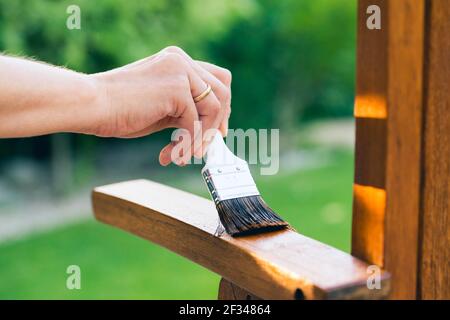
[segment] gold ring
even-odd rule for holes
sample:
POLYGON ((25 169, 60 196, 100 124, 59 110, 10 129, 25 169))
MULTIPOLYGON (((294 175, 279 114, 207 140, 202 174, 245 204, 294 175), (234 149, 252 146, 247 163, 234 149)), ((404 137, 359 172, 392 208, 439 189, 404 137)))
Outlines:
POLYGON ((204 99, 205 97, 209 95, 209 94, 212 90, 211 86, 208 84, 207 83, 207 88, 199 95, 193 98, 194 102, 197 103, 204 99))

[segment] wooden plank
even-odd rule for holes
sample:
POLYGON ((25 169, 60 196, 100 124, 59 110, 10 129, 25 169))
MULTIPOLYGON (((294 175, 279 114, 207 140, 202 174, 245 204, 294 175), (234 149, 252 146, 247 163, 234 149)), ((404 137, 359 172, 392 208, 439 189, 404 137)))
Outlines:
POLYGON ((219 285, 218 300, 262 300, 258 297, 257 297, 245 290, 223 278, 222 278, 219 285))
POLYGON ((416 299, 420 194, 421 134, 423 87, 424 15, 424 0, 416 0, 376 1, 360 0, 358 10, 357 95, 355 102, 355 115, 357 119, 354 208, 352 247, 353 254, 369 262, 379 264, 391 272, 394 279, 391 298, 416 299), (382 17, 382 30, 370 30, 366 28, 367 6, 380 5, 382 17))
POLYGON ((386 29, 387 22, 385 15, 387 8, 387 1, 376 1, 360 0, 358 3, 357 56, 356 92, 354 113, 356 125, 355 154, 355 175, 353 199, 352 254, 366 261, 380 266, 384 264, 384 229, 386 198, 385 193, 386 151, 386 142, 387 126, 386 122, 387 110, 387 58, 386 51, 388 39, 386 29), (368 5, 379 5, 381 12, 382 30, 370 30, 366 28, 367 10, 368 5))
POLYGON ((385 296, 389 288, 388 273, 381 273, 382 286, 381 290, 368 290, 367 285, 367 264, 339 250, 289 230, 280 231, 238 238, 233 238, 226 234, 216 235, 218 224, 217 212, 212 201, 167 186, 144 180, 137 180, 96 188, 93 193, 93 206, 96 218, 106 223, 128 231, 165 247, 219 274, 233 283, 263 299, 295 299, 300 293, 308 299, 341 298, 379 298, 385 296))
POLYGON ((426 88, 424 124, 423 173, 421 223, 422 236, 421 240, 420 279, 419 288, 420 298, 427 299, 450 299, 450 190, 449 186, 450 174, 449 160, 450 156, 450 39, 450 2, 446 0, 427 1, 427 37, 425 90, 426 88))
POLYGON ((392 287, 391 298, 404 299, 416 299, 417 279, 419 212, 420 204, 420 191, 421 135, 423 88, 423 68, 424 16, 424 0, 400 0, 389 2, 389 45, 388 94, 387 157, 386 188, 387 196, 385 230, 385 262, 384 267, 392 273, 397 280, 392 287))

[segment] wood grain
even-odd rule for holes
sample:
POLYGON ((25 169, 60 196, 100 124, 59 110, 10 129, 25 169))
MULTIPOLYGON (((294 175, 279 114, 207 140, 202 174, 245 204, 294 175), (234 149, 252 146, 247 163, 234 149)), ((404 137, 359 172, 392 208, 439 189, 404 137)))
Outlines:
POLYGON ((386 200, 385 193, 387 138, 387 72, 388 58, 386 52, 388 39, 386 30, 387 26, 386 15, 388 5, 386 1, 379 0, 375 1, 359 0, 358 5, 356 89, 355 106, 354 110, 356 126, 355 153, 355 173, 353 194, 352 254, 365 261, 379 265, 384 265, 385 216, 386 200), (366 26, 367 15, 366 10, 369 5, 378 5, 381 10, 381 30, 369 30, 366 26))
POLYGON ((93 206, 96 219, 128 231, 167 248, 219 274, 233 283, 256 296, 265 299, 295 299, 300 291, 307 299, 360 298, 381 298, 389 291, 389 274, 382 272, 382 290, 367 290, 367 264, 341 251, 292 231, 286 230, 239 238, 233 238, 226 234, 217 235, 218 217, 214 204, 209 200, 172 188, 156 183, 144 180, 137 180, 96 188, 93 192, 93 206))
POLYGON ((425 67, 426 77, 425 87, 426 95, 424 102, 425 106, 424 125, 423 172, 421 226, 422 233, 421 242, 419 297, 425 299, 450 299, 450 190, 449 186, 450 176, 449 162, 450 158, 450 22, 450 1, 446 0, 427 1, 427 20, 426 63, 425 67))
POLYGON ((219 285, 218 300, 261 300, 261 298, 255 296, 250 293, 244 289, 223 278, 222 278, 219 285))
POLYGON ((388 14, 389 24, 388 58, 389 62, 388 75, 388 113, 387 136, 386 192, 387 196, 385 226, 385 246, 384 250, 385 262, 384 267, 390 271, 397 280, 392 286, 391 298, 402 299, 416 299, 419 221, 421 175, 420 171, 422 134, 421 127, 422 122, 424 38, 425 15, 424 0, 398 0, 389 2, 388 14))
POLYGON ((393 278, 391 298, 416 299, 420 195, 421 173, 422 110, 423 90, 423 64, 425 17, 424 0, 398 0, 394 1, 378 0, 359 0, 358 5, 357 86, 356 90, 355 113, 357 126, 352 249, 352 254, 369 262, 381 265, 392 273, 393 278), (382 16, 382 30, 370 30, 366 28, 366 8, 372 4, 380 5, 382 16))

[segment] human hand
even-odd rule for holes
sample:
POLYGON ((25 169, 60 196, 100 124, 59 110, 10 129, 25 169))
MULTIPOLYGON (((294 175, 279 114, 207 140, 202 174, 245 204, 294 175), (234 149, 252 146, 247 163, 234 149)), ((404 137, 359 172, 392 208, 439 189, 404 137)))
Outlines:
POLYGON ((87 133, 105 137, 112 137, 131 138, 145 136, 166 128, 179 128, 188 130, 192 141, 182 141, 178 143, 189 143, 191 147, 183 150, 192 150, 191 153, 177 155, 173 158, 172 151, 176 143, 170 143, 161 150, 159 160, 162 165, 167 165, 171 162, 181 165, 185 165, 193 155, 197 157, 203 156, 208 141, 194 126, 194 121, 201 121, 201 128, 203 133, 212 128, 217 128, 221 131, 222 135, 226 135, 231 102, 231 73, 227 70, 205 62, 195 61, 179 48, 175 47, 168 47, 154 55, 122 67, 106 72, 91 75, 90 78, 95 82, 101 93, 101 97, 98 101, 99 117, 94 126, 87 133), (212 88, 212 92, 199 102, 194 104, 193 97, 199 96, 207 87, 208 83, 212 88), (199 138, 202 143, 193 143, 199 138))

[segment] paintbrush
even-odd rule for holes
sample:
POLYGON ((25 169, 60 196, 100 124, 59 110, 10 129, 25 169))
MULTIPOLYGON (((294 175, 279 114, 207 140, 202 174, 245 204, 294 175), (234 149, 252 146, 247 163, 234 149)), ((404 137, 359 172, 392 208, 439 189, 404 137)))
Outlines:
POLYGON ((202 176, 215 203, 219 216, 220 220, 226 231, 232 236, 240 236, 265 232, 288 228, 290 225, 274 212, 264 201, 260 195, 249 169, 247 162, 234 155, 227 147, 220 133, 216 133, 206 152, 206 164, 202 170, 202 176))

